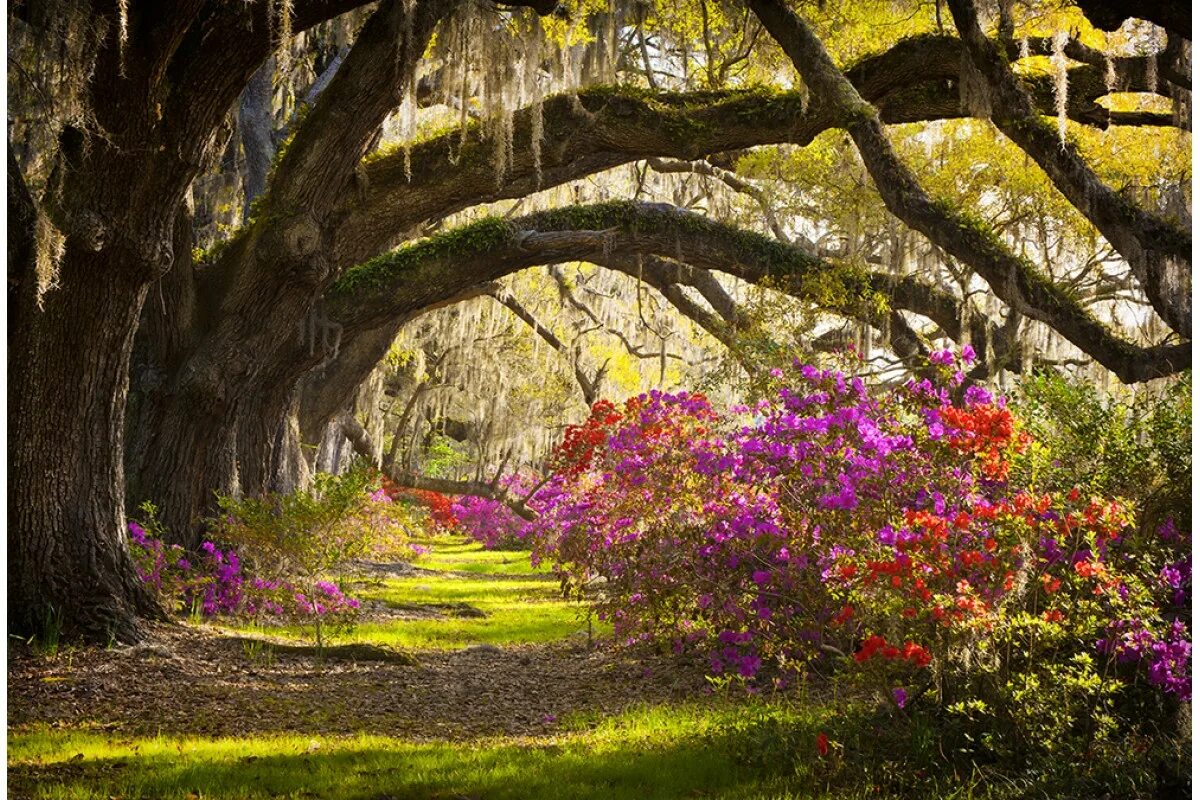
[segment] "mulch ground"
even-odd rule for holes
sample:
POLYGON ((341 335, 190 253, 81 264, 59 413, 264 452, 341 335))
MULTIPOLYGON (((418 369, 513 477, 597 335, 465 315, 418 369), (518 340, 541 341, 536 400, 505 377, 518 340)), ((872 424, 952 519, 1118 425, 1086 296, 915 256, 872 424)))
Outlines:
POLYGON ((157 734, 232 736, 278 732, 324 734, 372 733, 416 740, 451 740, 493 735, 538 735, 552 732, 558 720, 573 712, 614 713, 636 704, 693 698, 705 686, 703 665, 651 651, 588 647, 585 640, 505 647, 478 646, 456 651, 420 651, 404 655, 348 650, 321 661, 301 648, 277 648, 271 661, 249 652, 244 639, 219 631, 183 625, 152 625, 145 643, 129 648, 71 648, 48 659, 15 642, 8 648, 8 710, 10 727, 42 722, 54 726, 85 726, 132 735, 157 734))

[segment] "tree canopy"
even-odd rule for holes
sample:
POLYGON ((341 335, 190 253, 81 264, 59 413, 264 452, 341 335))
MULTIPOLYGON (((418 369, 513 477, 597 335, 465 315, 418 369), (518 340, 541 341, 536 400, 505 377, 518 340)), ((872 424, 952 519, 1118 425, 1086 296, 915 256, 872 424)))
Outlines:
POLYGON ((353 449, 412 479, 474 481, 544 459, 559 429, 608 390, 681 386, 708 374, 753 383, 778 352, 818 352, 853 344, 882 376, 906 374, 944 343, 971 344, 980 357, 970 379, 998 383, 1047 365, 1129 385, 1156 381, 1191 367, 1190 17, 1184 5, 1029 2, 650 2, 438 0, 285 0, 151 3, 32 0, 10 5, 9 139, 10 623, 28 629, 49 606, 72 609, 72 624, 91 636, 136 637, 136 616, 157 613, 134 579, 125 545, 125 508, 153 500, 177 544, 194 547, 217 494, 252 496, 297 486, 353 449))

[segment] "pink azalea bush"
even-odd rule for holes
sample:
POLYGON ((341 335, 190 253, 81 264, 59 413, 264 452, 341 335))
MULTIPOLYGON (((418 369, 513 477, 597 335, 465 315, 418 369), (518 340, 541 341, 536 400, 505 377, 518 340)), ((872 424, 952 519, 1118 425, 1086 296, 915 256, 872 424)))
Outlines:
MULTIPOLYGON (((488 550, 509 550, 523 548, 527 522, 506 503, 500 500, 469 495, 463 495, 454 499, 450 509, 455 522, 454 529, 481 543, 488 550)), ((511 499, 525 498, 536 485, 535 479, 524 473, 515 473, 504 478, 500 483, 500 490, 511 499)))
POLYGON ((525 531, 537 559, 549 559, 568 587, 594 586, 593 605, 625 642, 655 640, 707 655, 713 672, 751 681, 769 677, 781 682, 827 661, 901 715, 929 702, 985 749, 1053 753, 1065 747, 1113 748, 1150 708, 1190 699, 1190 638, 1185 611, 1190 595, 1188 543, 1172 525, 1173 540, 1137 525, 1129 502, 1071 491, 1043 491, 1026 476, 1038 449, 1004 399, 978 387, 963 388, 963 372, 974 354, 934 353, 931 368, 940 375, 884 390, 837 371, 797 364, 789 371, 775 370, 775 395, 753 407, 719 413, 701 394, 652 392, 601 410, 603 434, 572 445, 557 473, 536 496, 542 516, 525 531))
POLYGON ((319 475, 312 490, 251 500, 221 499, 224 516, 212 524, 217 540, 231 543, 223 549, 215 541, 204 541, 197 553, 187 554, 178 545, 166 545, 152 505, 143 505, 143 522, 129 522, 130 546, 141 579, 156 591, 168 607, 206 617, 222 616, 312 626, 321 645, 327 628, 350 628, 362 605, 325 576, 345 561, 364 557, 387 558, 414 554, 408 538, 415 522, 377 484, 376 475, 359 469, 342 476, 319 475))

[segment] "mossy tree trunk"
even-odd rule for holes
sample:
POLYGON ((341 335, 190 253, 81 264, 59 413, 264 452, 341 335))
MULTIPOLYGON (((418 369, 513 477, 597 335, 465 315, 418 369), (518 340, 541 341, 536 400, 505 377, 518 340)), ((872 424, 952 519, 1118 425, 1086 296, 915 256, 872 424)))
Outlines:
MULTIPOLYGON (((16 313, 9 341, 9 624, 14 633, 37 633, 49 618, 60 618, 65 631, 93 641, 134 640, 139 634, 137 618, 162 614, 137 577, 126 537, 124 452, 131 353, 148 287, 170 270, 178 249, 177 221, 191 182, 223 147, 222 128, 231 104, 270 48, 266 4, 234 4, 215 14, 202 3, 164 4, 130 4, 125 21, 115 3, 83 9, 89 28, 104 34, 93 57, 61 65, 86 77, 78 82, 83 118, 64 121, 43 195, 35 201, 9 159, 9 197, 18 199, 19 243, 9 264, 9 304, 16 313), (28 224, 43 214, 66 241, 53 283, 39 288, 35 266, 37 239, 28 224)), ((10 23, 28 25, 54 50, 56 8, 29 1, 9 7, 10 23)), ((295 22, 297 32, 356 4, 330 1, 303 5, 295 22)))
POLYGON ((159 614, 156 605, 136 575, 124 530, 124 483, 121 459, 131 345, 153 263, 147 264, 126 240, 101 240, 102 233, 68 235, 58 270, 58 287, 41 292, 36 271, 35 205, 10 154, 8 191, 17 248, 10 248, 9 308, 17 322, 9 331, 9 481, 8 548, 9 628, 15 633, 36 634, 57 618, 67 631, 100 640, 131 640, 137 637, 136 617, 159 614))

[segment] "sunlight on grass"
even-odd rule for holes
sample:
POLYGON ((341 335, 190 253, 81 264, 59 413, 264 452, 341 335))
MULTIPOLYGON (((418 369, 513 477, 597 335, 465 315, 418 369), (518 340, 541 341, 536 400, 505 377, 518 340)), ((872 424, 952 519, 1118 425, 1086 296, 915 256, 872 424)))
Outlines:
MULTIPOLYGON (((584 605, 564 600, 554 577, 532 569, 527 551, 486 551, 478 543, 462 537, 441 537, 418 543, 437 548, 417 562, 420 567, 445 573, 378 580, 350 592, 360 600, 380 602, 412 618, 362 622, 352 632, 332 635, 331 641, 342 643, 363 643, 409 649, 456 649, 476 644, 505 645, 555 642, 576 634, 587 635, 588 625, 584 605), (463 577, 460 573, 478 574, 479 578, 463 577)), ((269 626, 244 625, 228 628, 236 631, 293 639, 309 639, 312 634, 297 626, 269 626)), ((593 620, 593 636, 607 635, 612 629, 593 620)))
POLYGON ((549 574, 549 567, 544 564, 535 569, 531 564, 529 551, 485 550, 480 543, 463 536, 445 536, 415 541, 419 545, 434 548, 432 552, 417 559, 414 564, 427 569, 466 572, 495 575, 549 574))
POLYGON ((758 775, 737 765, 729 751, 713 744, 711 735, 744 709, 712 703, 637 709, 589 728, 582 720, 568 721, 561 735, 539 738, 477 740, 463 743, 416 743, 379 736, 335 737, 281 736, 216 739, 157 737, 136 739, 95 732, 54 730, 44 727, 9 734, 9 785, 19 793, 43 800, 66 798, 148 798, 197 796, 205 798, 327 797, 472 798, 639 798, 784 796, 758 775))
POLYGON ((577 633, 587 633, 587 624, 578 606, 561 600, 554 601, 536 600, 528 598, 507 601, 475 600, 470 605, 487 615, 481 618, 458 617, 406 620, 363 624, 339 640, 372 643, 404 648, 452 649, 477 644, 507 645, 526 643, 542 643, 560 640, 577 633))
POLYGON ((438 617, 362 624, 347 639, 410 648, 454 648, 479 643, 498 645, 556 641, 587 630, 583 606, 561 599, 556 582, 542 580, 496 580, 422 576, 386 581, 383 586, 362 591, 362 599, 382 601, 393 607, 404 609, 439 609, 438 617), (482 617, 465 615, 483 613, 482 617))

